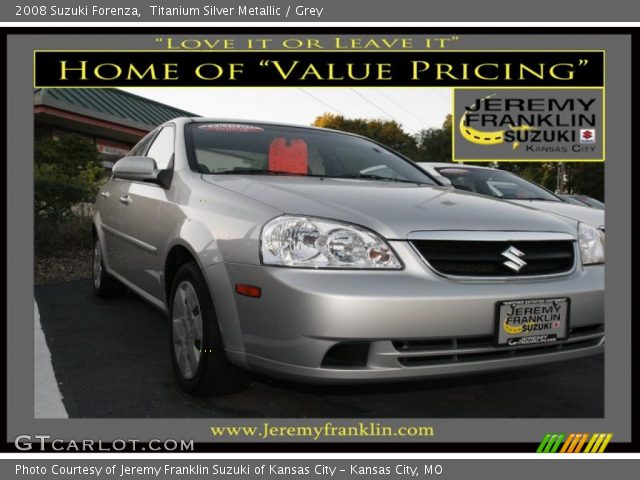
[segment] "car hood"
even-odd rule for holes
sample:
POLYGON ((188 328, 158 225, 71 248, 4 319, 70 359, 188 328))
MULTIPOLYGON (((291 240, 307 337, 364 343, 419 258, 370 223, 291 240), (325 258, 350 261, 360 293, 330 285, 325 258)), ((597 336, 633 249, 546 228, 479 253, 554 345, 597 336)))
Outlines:
POLYGON ((586 223, 597 228, 604 228, 605 224, 605 211, 584 206, 573 205, 568 203, 560 202, 532 200, 507 200, 510 202, 534 208, 559 215, 574 220, 586 223))
POLYGON ((405 239, 410 232, 425 230, 532 231, 563 232, 575 235, 575 223, 548 214, 535 209, 527 208, 476 194, 456 191, 449 187, 439 187, 396 182, 289 176, 225 175, 202 175, 205 181, 218 187, 230 190, 270 206, 284 213, 323 217, 358 224, 369 228, 389 239, 405 239))

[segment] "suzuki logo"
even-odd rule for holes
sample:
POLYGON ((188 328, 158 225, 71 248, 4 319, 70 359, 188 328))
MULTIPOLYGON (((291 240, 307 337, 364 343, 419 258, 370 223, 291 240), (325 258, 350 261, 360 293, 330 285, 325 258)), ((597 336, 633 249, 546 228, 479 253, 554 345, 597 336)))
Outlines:
POLYGON ((518 272, 528 264, 520 257, 524 257, 525 254, 516 248, 511 245, 508 249, 502 252, 502 256, 509 259, 502 264, 516 272, 518 272))

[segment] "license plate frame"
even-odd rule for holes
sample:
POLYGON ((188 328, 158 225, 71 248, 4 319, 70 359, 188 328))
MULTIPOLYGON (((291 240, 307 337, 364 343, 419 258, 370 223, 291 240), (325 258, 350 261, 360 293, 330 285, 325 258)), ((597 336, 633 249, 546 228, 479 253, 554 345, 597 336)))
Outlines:
POLYGON ((498 347, 517 347, 544 345, 550 345, 567 339, 569 331, 570 317, 570 297, 551 297, 549 298, 519 299, 507 300, 496 302, 495 315, 495 331, 494 344, 498 347))

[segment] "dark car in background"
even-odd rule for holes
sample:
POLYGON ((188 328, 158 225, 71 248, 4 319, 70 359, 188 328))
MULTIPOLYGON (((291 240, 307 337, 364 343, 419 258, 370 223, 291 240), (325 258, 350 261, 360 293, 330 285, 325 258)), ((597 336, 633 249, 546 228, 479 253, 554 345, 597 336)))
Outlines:
POLYGON ((605 206, 603 202, 593 198, 586 195, 574 194, 563 194, 559 195, 562 199, 570 203, 578 205, 585 205, 592 208, 603 210, 605 206))
POLYGON ((605 231, 605 216, 603 208, 599 210, 583 204, 578 205, 567 201, 542 186, 507 171, 494 168, 462 164, 429 162, 417 164, 434 177, 440 184, 445 185, 451 184, 455 189, 462 190, 496 198, 544 211, 589 224, 598 229, 605 231))

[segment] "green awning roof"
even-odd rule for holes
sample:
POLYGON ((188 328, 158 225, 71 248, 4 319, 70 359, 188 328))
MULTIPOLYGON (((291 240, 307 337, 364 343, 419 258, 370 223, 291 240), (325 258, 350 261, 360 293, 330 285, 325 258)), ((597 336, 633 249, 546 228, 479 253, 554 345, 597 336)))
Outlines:
POLYGON ((114 88, 71 88, 67 89, 41 88, 34 91, 36 103, 69 110, 80 114, 113 122, 121 119, 122 123, 135 127, 150 130, 167 121, 177 117, 198 117, 198 115, 151 100, 114 88))

